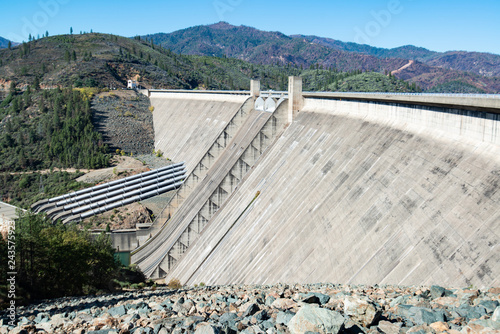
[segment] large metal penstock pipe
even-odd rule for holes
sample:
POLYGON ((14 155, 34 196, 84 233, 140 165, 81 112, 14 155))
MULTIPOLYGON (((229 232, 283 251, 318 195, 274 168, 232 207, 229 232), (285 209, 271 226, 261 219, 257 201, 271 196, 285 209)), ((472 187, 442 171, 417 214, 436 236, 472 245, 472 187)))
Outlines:
POLYGON ((55 202, 71 198, 83 194, 106 188, 122 183, 140 178, 149 175, 158 173, 165 170, 172 169, 184 165, 184 161, 180 163, 178 163, 163 167, 150 171, 135 175, 103 184, 84 189, 67 194, 48 199, 49 202, 55 202))
MULTIPOLYGON (((137 184, 135 184, 125 187, 126 183, 119 185, 115 186, 118 190, 107 192, 101 195, 88 198, 87 194, 81 195, 86 197, 86 199, 76 202, 70 204, 65 206, 53 207, 47 211, 47 216, 52 219, 57 216, 61 218, 60 214, 64 211, 66 211, 85 205, 92 203, 130 191, 166 180, 171 179, 177 176, 184 175, 185 171, 182 166, 177 168, 169 171, 166 171, 152 176, 148 176, 148 181, 140 183, 137 183, 135 179, 133 182, 137 184)), ((139 179, 140 182, 143 179, 139 179)))
POLYGON ((126 199, 122 201, 116 202, 112 204, 82 213, 79 217, 82 219, 111 210, 118 207, 146 199, 178 188, 184 181, 180 181, 165 187, 159 188, 146 193, 131 197, 126 199))
POLYGON ((134 186, 137 187, 149 180, 153 181, 167 178, 176 173, 180 171, 184 171, 184 166, 179 166, 179 167, 163 171, 155 174, 151 174, 144 177, 138 178, 103 189, 77 196, 72 198, 57 202, 56 205, 57 207, 64 206, 64 210, 66 210, 83 205, 78 203, 87 202, 94 202, 99 200, 114 195, 108 195, 117 190, 122 189, 127 189, 134 186))
POLYGON ((153 184, 149 186, 145 187, 132 191, 124 191, 126 192, 120 190, 115 192, 115 196, 104 199, 103 200, 79 207, 71 211, 72 214, 76 214, 113 203, 136 195, 148 192, 155 189, 168 186, 186 178, 184 172, 180 172, 179 171, 180 175, 168 179, 162 182, 153 184))

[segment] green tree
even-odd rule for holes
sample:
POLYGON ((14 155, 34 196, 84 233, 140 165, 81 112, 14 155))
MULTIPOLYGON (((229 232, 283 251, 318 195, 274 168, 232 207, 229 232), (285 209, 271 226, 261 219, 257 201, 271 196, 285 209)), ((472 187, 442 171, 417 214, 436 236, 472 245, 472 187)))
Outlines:
POLYGON ((74 28, 70 27, 70 32, 71 36, 73 33, 73 29, 74 28))
MULTIPOLYGON (((87 232, 79 230, 74 226, 54 225, 43 215, 29 213, 21 213, 16 222, 16 265, 18 294, 26 300, 33 299, 52 298, 94 292, 98 289, 106 289, 113 278, 117 276, 119 266, 114 256, 114 252, 109 239, 105 234, 93 237, 87 232)), ((6 276, 7 266, 0 266, 0 277, 3 283, 6 276)), ((6 242, 0 242, 0 255, 6 252, 6 242)))
POLYGON ((15 95, 16 93, 16 85, 14 81, 11 81, 10 85, 9 92, 11 95, 15 95))

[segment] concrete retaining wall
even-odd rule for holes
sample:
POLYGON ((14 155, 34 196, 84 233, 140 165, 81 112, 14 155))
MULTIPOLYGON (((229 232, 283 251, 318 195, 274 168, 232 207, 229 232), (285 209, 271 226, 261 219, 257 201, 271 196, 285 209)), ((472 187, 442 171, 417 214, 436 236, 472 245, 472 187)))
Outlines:
POLYGON ((303 282, 426 284, 441 284, 449 286, 498 286, 500 274, 499 232, 500 228, 500 151, 497 134, 498 120, 488 116, 478 118, 476 114, 449 110, 439 113, 422 107, 410 108, 404 106, 315 99, 306 99, 304 108, 275 144, 261 158, 251 173, 210 221, 201 236, 190 247, 166 278, 179 278, 182 283, 195 284, 203 281, 208 284, 303 282))

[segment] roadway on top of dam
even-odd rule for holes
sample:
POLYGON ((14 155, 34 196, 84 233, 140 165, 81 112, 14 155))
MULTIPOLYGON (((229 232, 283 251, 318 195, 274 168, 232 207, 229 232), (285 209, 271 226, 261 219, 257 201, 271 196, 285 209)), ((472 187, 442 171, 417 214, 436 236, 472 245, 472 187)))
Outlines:
MULTIPOLYGON (((301 94, 305 98, 312 98, 346 100, 403 104, 430 106, 430 107, 453 108, 487 112, 500 113, 500 94, 465 94, 431 93, 401 93, 379 92, 310 92, 305 91, 301 94)), ((151 89, 146 91, 150 93, 185 93, 218 94, 241 95, 249 95, 249 91, 185 90, 173 90, 151 89)), ((266 97, 270 96, 275 97, 288 96, 288 91, 274 91, 261 91, 261 96, 266 97)))

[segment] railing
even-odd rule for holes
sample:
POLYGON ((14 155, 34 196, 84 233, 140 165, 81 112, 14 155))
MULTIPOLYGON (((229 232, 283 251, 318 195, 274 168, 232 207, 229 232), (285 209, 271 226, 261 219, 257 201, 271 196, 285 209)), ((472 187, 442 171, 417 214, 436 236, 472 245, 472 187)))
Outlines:
MULTIPOLYGON (((368 94, 379 95, 415 96, 429 96, 458 97, 489 98, 500 99, 500 94, 470 94, 462 93, 458 94, 450 93, 407 93, 385 92, 349 92, 327 91, 304 91, 302 95, 317 94, 327 94, 364 95, 368 94)), ((169 89, 149 89, 149 92, 157 92, 180 93, 190 93, 213 94, 222 94, 245 95, 250 95, 250 92, 245 90, 236 91, 212 90, 191 90, 169 89)), ((261 91, 259 96, 266 97, 280 97, 288 95, 288 91, 276 91, 271 90, 267 91, 261 91)))
POLYGON ((369 94, 378 95, 386 95, 409 96, 427 96, 431 97, 435 96, 452 97, 462 97, 485 98, 493 98, 500 99, 500 94, 463 94, 441 93, 406 93, 384 92, 341 92, 335 91, 329 92, 321 91, 304 91, 302 95, 315 94, 328 94, 351 95, 365 95, 369 94))
POLYGON ((267 91, 261 91, 260 94, 261 97, 267 97, 265 98, 272 97, 279 98, 284 97, 288 97, 288 91, 276 91, 271 90, 267 91))
POLYGON ((221 94, 242 95, 250 95, 250 91, 243 90, 239 91, 234 91, 212 90, 191 90, 169 89, 149 89, 149 92, 157 92, 178 93, 191 93, 212 94, 221 94))

